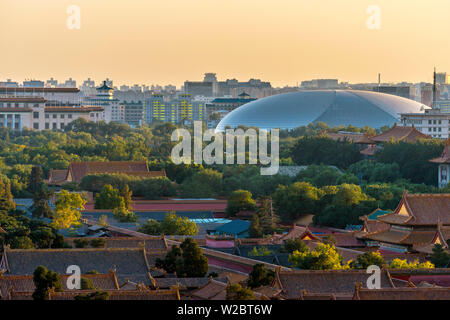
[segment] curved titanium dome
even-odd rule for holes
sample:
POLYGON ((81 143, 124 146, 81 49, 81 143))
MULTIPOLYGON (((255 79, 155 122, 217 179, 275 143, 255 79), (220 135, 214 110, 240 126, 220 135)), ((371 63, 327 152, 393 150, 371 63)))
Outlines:
POLYGON ((359 127, 369 126, 375 128, 379 128, 385 125, 392 125, 399 120, 401 113, 416 113, 424 110, 425 106, 415 101, 397 96, 367 91, 341 90, 315 90, 275 95, 248 103, 232 111, 219 122, 216 129, 222 132, 227 126, 234 128, 240 125, 257 127, 269 130, 273 128, 292 129, 301 126, 305 126, 311 123, 323 122, 332 127, 343 125, 351 125, 359 127))

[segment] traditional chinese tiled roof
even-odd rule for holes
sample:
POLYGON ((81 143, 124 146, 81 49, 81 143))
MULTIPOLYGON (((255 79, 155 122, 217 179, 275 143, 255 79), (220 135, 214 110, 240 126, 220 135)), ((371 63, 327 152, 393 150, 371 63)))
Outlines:
POLYGON ((203 286, 196 290, 192 291, 191 295, 192 295, 193 298, 204 300, 226 300, 226 292, 227 284, 213 279, 209 279, 209 281, 203 286))
POLYGON ((276 288, 272 286, 264 286, 257 288, 253 289, 254 292, 269 298, 272 299, 278 297, 278 295, 282 292, 281 289, 276 288))
POLYGON ((91 174, 113 174, 115 173, 120 174, 135 175, 149 177, 156 177, 160 176, 165 177, 165 171, 148 171, 147 161, 111 161, 109 162, 71 162, 68 169, 70 175, 73 181, 80 182, 84 176, 91 174))
POLYGON ((384 215, 385 215, 391 212, 392 211, 384 210, 378 208, 373 211, 373 212, 368 215, 363 217, 361 220, 366 220, 366 218, 370 221, 377 221, 379 216, 384 215))
MULTIPOLYGON (((180 300, 180 296, 177 287, 169 290, 134 290, 136 291, 128 290, 102 290, 109 293, 109 300, 180 300)), ((72 291, 54 292, 50 293, 49 300, 74 300, 75 296, 79 295, 83 295, 96 292, 92 290, 78 290, 72 291)))
POLYGON ((15 249, 13 250, 6 248, 4 254, 4 259, 6 259, 7 273, 14 275, 32 275, 35 269, 40 265, 44 266, 48 269, 61 274, 66 274, 67 268, 71 265, 76 265, 80 267, 82 273, 86 273, 90 271, 95 270, 100 273, 106 274, 114 270, 119 283, 129 280, 150 284, 150 279, 148 273, 150 269, 145 252, 144 248, 134 248, 80 249, 15 249))
MULTIPOLYGON (((18 292, 34 292, 35 286, 33 279, 33 275, 10 275, 0 274, 0 296, 6 297, 11 290, 18 292)), ((100 290, 115 290, 119 289, 117 279, 114 272, 110 272, 106 274, 85 274, 81 275, 81 278, 85 278, 91 280, 94 287, 100 290)), ((71 275, 63 274, 61 276, 61 284, 63 290, 69 290, 67 287, 67 279, 71 275)))
MULTIPOLYGON (((448 242, 446 241, 450 240, 450 226, 444 226, 440 224, 438 226, 438 230, 440 237, 443 242, 448 242)), ((445 244, 443 243, 442 243, 443 245, 445 244)))
POLYGON ((294 225, 289 231, 286 235, 284 235, 280 238, 279 239, 280 241, 301 239, 302 240, 320 240, 320 237, 318 237, 312 234, 312 233, 307 226, 300 226, 294 225))
POLYGON ((422 231, 414 230, 400 230, 391 228, 388 230, 374 233, 366 235, 365 238, 376 241, 402 245, 427 244, 431 243, 435 237, 437 231, 433 230, 426 230, 422 231))
POLYGON ((381 148, 380 146, 374 145, 370 145, 366 148, 360 151, 360 154, 367 156, 372 156, 376 154, 381 148))
MULTIPOLYGON (((298 299, 301 300, 337 300, 336 295, 332 293, 331 294, 327 293, 309 293, 304 290, 302 290, 298 299)), ((349 299, 350 297, 347 295, 344 295, 345 298, 345 296, 349 299)))
POLYGON ((430 162, 437 163, 445 163, 450 164, 450 139, 448 139, 445 144, 444 149, 440 157, 436 158, 430 160, 430 162))
MULTIPOLYGON (((277 270, 273 284, 274 287, 282 289, 282 295, 289 299, 299 299, 302 291, 314 294, 332 294, 352 296, 356 283, 360 282, 365 285, 370 274, 367 274, 365 270, 307 270, 281 271, 277 270)), ((383 268, 381 275, 381 288, 392 288, 393 286, 389 272, 383 268)))
MULTIPOLYGON (((106 243, 106 248, 145 248, 147 253, 154 253, 158 252, 160 253, 164 253, 168 250, 168 246, 165 240, 165 236, 146 236, 144 237, 107 237, 103 238, 106 243)), ((88 238, 65 238, 66 242, 73 245, 74 241, 78 239, 85 239, 92 240, 88 238)))
POLYGON ((65 183, 67 178, 67 175, 68 171, 66 170, 62 170, 50 169, 49 176, 48 180, 46 182, 51 185, 61 185, 65 183))
POLYGON ((386 223, 376 220, 369 220, 366 216, 363 220, 364 222, 362 230, 356 233, 355 236, 359 238, 363 238, 368 234, 385 231, 389 229, 390 225, 386 223))
POLYGON ((431 136, 425 134, 419 131, 414 127, 394 125, 392 128, 378 135, 370 138, 376 142, 390 142, 391 140, 398 141, 407 142, 411 143, 416 141, 419 139, 431 139, 431 136))
POLYGON ((360 240, 354 236, 359 232, 349 232, 347 233, 339 233, 327 234, 319 236, 322 238, 322 239, 327 236, 333 237, 336 241, 336 242, 335 246, 340 247, 365 247, 364 242, 360 240))
POLYGON ((392 213, 387 214, 379 217, 379 221, 388 224, 397 224, 401 225, 402 224, 406 224, 411 218, 410 216, 400 215, 396 213, 392 212, 392 213))
POLYGON ((357 286, 354 293, 353 299, 356 300, 450 300, 450 288, 412 288, 414 287, 396 288, 368 289, 361 288, 357 286))
POLYGON ((95 89, 99 90, 103 90, 106 91, 113 90, 113 88, 109 87, 106 82, 107 81, 103 81, 103 82, 102 86, 101 86, 95 89))
POLYGON ((444 225, 450 225, 450 194, 409 194, 405 192, 396 210, 392 213, 378 217, 378 220, 386 223, 393 224, 416 226, 435 226, 441 223, 444 225))
MULTIPOLYGON (((209 282, 210 278, 203 277, 201 278, 155 278, 153 281, 153 288, 160 289, 171 288, 175 286, 179 287, 180 290, 197 289, 204 286, 209 282)), ((227 279, 225 278, 215 278, 215 280, 227 284, 227 279)))

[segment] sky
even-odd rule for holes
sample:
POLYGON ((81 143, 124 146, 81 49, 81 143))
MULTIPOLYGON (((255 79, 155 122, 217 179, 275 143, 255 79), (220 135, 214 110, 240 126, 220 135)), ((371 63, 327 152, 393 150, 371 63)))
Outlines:
POLYGON ((275 86, 294 85, 304 80, 320 78, 335 78, 347 82, 376 82, 379 72, 383 82, 408 82, 432 81, 433 66, 440 71, 450 71, 450 43, 448 39, 450 0, 41 0, 0 0, 0 81, 9 78, 19 81, 26 79, 47 79, 53 77, 61 81, 72 77, 79 82, 89 77, 99 82, 107 77, 114 80, 114 84, 173 84, 180 86, 186 80, 202 80, 205 72, 216 72, 219 80, 234 78, 243 81, 257 77, 275 86), (67 27, 68 20, 74 27, 73 12, 66 11, 73 4, 80 9, 80 29, 67 27), (374 4, 379 11, 366 11, 374 4))

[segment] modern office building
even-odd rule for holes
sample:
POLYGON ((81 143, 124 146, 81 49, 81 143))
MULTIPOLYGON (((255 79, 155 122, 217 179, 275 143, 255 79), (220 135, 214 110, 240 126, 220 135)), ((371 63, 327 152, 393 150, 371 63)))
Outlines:
POLYGON ((41 97, 0 97, 0 127, 5 127, 16 130, 21 130, 25 128, 38 130, 59 129, 63 129, 71 122, 79 118, 84 118, 84 119, 96 122, 103 120, 103 108, 99 107, 69 106, 46 106, 47 101, 41 97))
POLYGON ((232 111, 245 104, 256 100, 255 98, 251 98, 246 92, 240 94, 237 98, 216 98, 211 102, 206 104, 206 110, 208 120, 212 114, 217 113, 224 115, 232 111))
POLYGON ((436 138, 447 139, 450 137, 450 113, 443 113, 436 109, 428 109, 424 112, 416 113, 405 113, 401 114, 401 123, 406 126, 414 126, 418 130, 424 133, 436 138))
POLYGON ((179 94, 175 99, 165 99, 164 95, 160 94, 153 94, 150 98, 146 100, 145 113, 145 120, 148 124, 155 120, 165 122, 179 123, 181 122, 202 121, 206 120, 206 105, 201 101, 196 101, 190 94, 179 94))
POLYGON ((398 96, 403 97, 409 99, 411 99, 411 87, 409 86, 378 86, 373 88, 373 91, 381 93, 389 94, 398 96))
POLYGON ((72 106, 81 105, 81 94, 79 88, 57 88, 35 87, 0 87, 0 97, 15 97, 19 98, 21 97, 26 98, 33 97, 42 98, 46 100, 46 106, 53 105, 57 106, 59 105, 68 106, 72 106))
POLYGON ((307 81, 302 81, 300 86, 306 89, 337 89, 339 86, 338 79, 315 79, 307 81))
POLYGON ((122 107, 124 111, 124 122, 131 126, 132 127, 136 127, 141 126, 144 120, 144 102, 142 101, 127 101, 125 102, 121 102, 120 104, 122 107))
POLYGON ((30 88, 44 87, 44 82, 39 80, 28 80, 23 82, 23 87, 32 87, 30 88))
POLYGON ((206 73, 202 82, 186 81, 184 85, 184 92, 193 96, 216 97, 230 97, 237 98, 241 93, 245 92, 256 98, 262 98, 273 94, 273 89, 270 82, 264 82, 258 79, 251 79, 246 82, 241 82, 235 79, 229 79, 225 81, 218 81, 215 73, 206 73))

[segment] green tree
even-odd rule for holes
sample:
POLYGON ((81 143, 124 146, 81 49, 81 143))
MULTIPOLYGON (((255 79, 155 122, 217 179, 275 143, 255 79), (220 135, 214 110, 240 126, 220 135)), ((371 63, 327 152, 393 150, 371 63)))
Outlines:
POLYGON ((94 248, 105 248, 106 246, 106 240, 103 238, 98 238, 91 240, 90 245, 94 248))
POLYGON ((289 260, 293 265, 293 266, 300 269, 315 270, 328 270, 343 269, 342 261, 343 261, 342 257, 337 251, 334 246, 325 244, 319 243, 316 249, 312 251, 301 252, 295 251, 289 256, 289 260))
POLYGON ((35 286, 35 290, 32 296, 34 300, 48 300, 49 292, 52 288, 56 291, 62 291, 61 279, 60 275, 48 269, 43 266, 38 266, 35 270, 33 274, 33 279, 35 286))
POLYGON ((389 268, 394 269, 431 269, 435 267, 434 264, 428 261, 421 263, 417 260, 410 262, 408 262, 405 258, 404 260, 398 258, 394 259, 393 259, 389 266, 389 268))
POLYGON ((41 218, 39 217, 52 218, 53 216, 53 211, 50 206, 49 203, 50 198, 53 194, 52 192, 45 188, 40 188, 39 190, 34 193, 32 212, 33 217, 41 218))
POLYGON ((306 245, 304 241, 299 238, 295 239, 288 239, 284 241, 283 247, 281 251, 284 252, 288 253, 292 253, 295 251, 301 252, 301 253, 310 251, 309 247, 306 245))
POLYGON ((271 284, 275 276, 274 271, 267 269, 264 264, 258 264, 254 265, 252 270, 249 276, 247 283, 250 288, 255 288, 263 286, 267 286, 271 284))
POLYGON ((198 172, 184 181, 180 186, 180 191, 183 197, 192 198, 203 198, 214 197, 221 194, 223 189, 222 173, 212 169, 205 169, 198 172))
POLYGON ((446 252, 441 244, 435 244, 432 250, 431 261, 437 268, 445 268, 449 266, 450 260, 450 253, 446 252))
POLYGON ((83 277, 82 276, 80 280, 81 290, 93 290, 97 289, 94 285, 91 279, 83 277))
POLYGON ((255 300, 254 292, 250 289, 248 288, 244 288, 239 284, 233 284, 228 287, 227 288, 226 296, 226 300, 255 300))
POLYGON ((80 194, 74 193, 70 193, 66 190, 61 190, 56 196, 55 208, 54 212, 52 225, 56 229, 65 229, 69 228, 73 225, 79 225, 79 220, 81 215, 80 211, 84 210, 84 206, 86 202, 80 194))
POLYGON ((272 234, 274 230, 278 217, 276 216, 272 207, 272 201, 271 197, 261 197, 259 198, 260 206, 257 212, 258 216, 259 216, 263 234, 272 234))
POLYGON ((114 208, 112 212, 115 219, 120 222, 122 223, 131 222, 136 222, 137 220, 137 218, 134 212, 127 209, 123 206, 119 206, 119 207, 114 208))
POLYGON ((89 245, 90 241, 87 239, 83 239, 84 238, 80 239, 76 239, 74 240, 74 244, 76 248, 87 248, 89 245))
POLYGON ((180 247, 176 246, 172 246, 171 250, 167 253, 164 259, 157 258, 156 261, 155 266, 158 268, 164 269, 166 272, 171 273, 175 273, 177 269, 177 264, 178 266, 182 262, 181 258, 182 254, 180 247))
POLYGON ((175 212, 166 213, 162 223, 152 219, 147 220, 147 222, 137 231, 151 235, 183 235, 190 236, 198 234, 199 230, 198 226, 195 222, 191 221, 186 217, 182 217, 178 216, 175 212))
POLYGON ((130 190, 128 185, 125 185, 125 186, 120 192, 121 195, 124 200, 124 204, 125 208, 129 210, 131 209, 132 199, 132 194, 131 190, 130 190))
POLYGON ((249 229, 249 237, 252 238, 261 238, 263 234, 263 230, 260 224, 260 219, 258 215, 256 213, 252 218, 251 223, 249 229))
POLYGON ((101 192, 96 195, 95 204, 95 209, 105 209, 126 208, 124 199, 121 195, 119 190, 112 187, 113 186, 108 184, 103 187, 101 192))
POLYGON ((307 182, 297 182, 288 186, 279 185, 273 196, 274 205, 277 212, 283 220, 292 220, 306 214, 314 214, 318 209, 321 195, 321 191, 307 182))
POLYGON ((245 190, 237 190, 232 192, 228 199, 227 204, 226 212, 229 217, 233 216, 237 213, 241 211, 252 211, 256 210, 256 204, 254 199, 253 201, 252 195, 249 191, 245 190))
POLYGON ((104 300, 109 300, 110 296, 110 295, 108 292, 104 291, 97 291, 90 293, 86 294, 76 295, 74 298, 74 300, 85 301, 90 301, 95 300, 93 301, 104 300))
POLYGON ((180 246, 182 253, 182 263, 178 263, 177 268, 177 276, 182 277, 203 277, 206 275, 209 268, 208 263, 208 259, 204 255, 194 239, 190 238, 186 238, 181 244, 180 246))
POLYGON ((16 208, 11 191, 10 185, 9 181, 6 181, 0 178, 0 211, 4 211, 7 212, 16 208))
POLYGON ((43 171, 41 166, 33 166, 31 172, 29 186, 28 190, 29 188, 30 193, 34 194, 40 191, 43 186, 43 181, 42 179, 43 171))
POLYGON ((386 263, 385 259, 382 256, 378 251, 374 252, 366 252, 362 255, 358 255, 356 261, 353 261, 350 263, 350 267, 356 269, 367 269, 369 266, 374 265, 381 267, 386 263))

